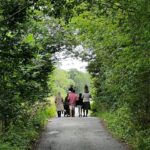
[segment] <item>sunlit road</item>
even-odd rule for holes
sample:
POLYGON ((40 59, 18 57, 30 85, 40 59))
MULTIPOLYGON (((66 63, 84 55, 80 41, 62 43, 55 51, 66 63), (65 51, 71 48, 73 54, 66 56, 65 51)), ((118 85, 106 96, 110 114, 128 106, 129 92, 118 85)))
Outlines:
POLYGON ((66 117, 67 118, 61 117, 63 118, 55 118, 50 121, 49 122, 44 132, 43 133, 41 138, 36 149, 37 150, 127 150, 126 146, 120 143, 109 135, 102 125, 102 124, 98 118, 92 117, 82 118, 76 117, 72 118, 66 117))

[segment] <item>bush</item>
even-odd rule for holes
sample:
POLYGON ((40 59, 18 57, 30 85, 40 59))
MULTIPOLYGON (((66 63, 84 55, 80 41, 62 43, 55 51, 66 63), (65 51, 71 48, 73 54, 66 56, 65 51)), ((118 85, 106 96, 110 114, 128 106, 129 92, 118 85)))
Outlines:
POLYGON ((140 128, 141 127, 137 125, 137 126, 134 125, 130 117, 131 116, 131 112, 127 105, 124 105, 124 106, 120 108, 113 112, 100 112, 96 114, 105 121, 108 128, 112 133, 114 136, 119 138, 123 141, 126 142, 131 145, 137 150, 149 150, 150 148, 150 128, 145 130, 140 128))
POLYGON ((135 144, 134 144, 137 149, 140 150, 150 150, 150 129, 146 129, 148 130, 144 130, 137 132, 136 131, 135 138, 135 144))
POLYGON ((19 150, 23 150, 30 149, 32 145, 32 144, 36 139, 38 135, 40 129, 41 129, 44 127, 48 120, 48 118, 56 116, 55 115, 55 107, 53 103, 51 106, 46 106, 42 108, 38 109, 38 110, 35 115, 31 118, 30 117, 26 123, 23 119, 21 120, 18 119, 16 124, 11 124, 9 127, 9 128, 8 132, 4 133, 2 137, 1 138, 0 145, 0 149, 4 149, 19 150))
POLYGON ((34 119, 33 117, 31 121, 33 124, 37 129, 42 128, 44 127, 46 123, 48 118, 56 116, 55 115, 55 111, 56 113, 55 108, 53 104, 51 107, 46 106, 43 110, 43 108, 39 111, 38 111, 34 117, 34 119))
POLYGON ((1 140, 0 142, 0 150, 9 150, 11 146, 11 148, 11 150, 20 150, 18 147, 14 146, 9 145, 11 144, 9 143, 3 143, 1 140))

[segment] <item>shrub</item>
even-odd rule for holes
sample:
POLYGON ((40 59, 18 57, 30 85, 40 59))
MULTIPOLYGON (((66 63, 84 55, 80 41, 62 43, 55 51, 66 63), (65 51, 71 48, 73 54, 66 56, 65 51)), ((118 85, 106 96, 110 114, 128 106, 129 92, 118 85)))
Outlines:
POLYGON ((127 105, 124 105, 124 106, 120 108, 115 111, 105 112, 100 112, 96 114, 103 119, 106 122, 107 126, 114 136, 115 136, 121 139, 131 145, 137 150, 149 150, 150 148, 150 128, 146 129, 143 129, 138 125, 135 126, 133 122, 132 123, 131 112, 127 105))
POLYGON ((42 129, 45 125, 48 120, 48 118, 56 116, 55 115, 55 108, 54 104, 49 105, 51 106, 46 106, 38 109, 34 116, 30 117, 27 122, 25 122, 23 121, 27 119, 18 119, 15 124, 10 124, 9 129, 6 133, 5 132, 1 138, 2 139, 0 142, 0 149, 4 149, 19 150, 23 150, 30 149, 30 148, 32 144, 36 139, 38 135, 40 129, 42 129))

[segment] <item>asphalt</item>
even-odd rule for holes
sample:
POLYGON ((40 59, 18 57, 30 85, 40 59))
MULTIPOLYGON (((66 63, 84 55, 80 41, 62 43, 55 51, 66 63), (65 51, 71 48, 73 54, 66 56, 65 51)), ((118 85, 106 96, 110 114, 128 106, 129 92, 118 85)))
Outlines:
POLYGON ((128 150, 128 148, 123 144, 119 142, 110 135, 103 126, 101 121, 97 118, 93 117, 72 117, 74 118, 67 117, 64 117, 60 118, 55 118, 49 121, 47 126, 42 134, 37 146, 35 149, 38 150, 128 150))

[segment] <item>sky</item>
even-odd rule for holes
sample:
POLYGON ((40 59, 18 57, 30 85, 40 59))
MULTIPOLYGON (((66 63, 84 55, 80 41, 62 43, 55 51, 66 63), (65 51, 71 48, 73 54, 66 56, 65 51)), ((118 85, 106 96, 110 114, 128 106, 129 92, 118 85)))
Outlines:
POLYGON ((60 60, 59 68, 64 69, 62 70, 76 69, 83 72, 87 72, 86 71, 87 62, 82 62, 81 60, 74 58, 68 58, 60 60))
MULTIPOLYGON (((60 52, 56 53, 57 57, 58 59, 59 57, 60 62, 59 60, 59 65, 57 64, 59 68, 63 69, 64 70, 76 69, 80 71, 85 72, 87 71, 86 68, 88 64, 87 62, 83 61, 81 61, 81 59, 73 57, 72 57, 69 55, 66 56, 66 52, 64 51, 62 52, 60 52)), ((75 51, 82 52, 84 50, 82 46, 83 45, 80 45, 76 47, 75 50, 75 51)))

